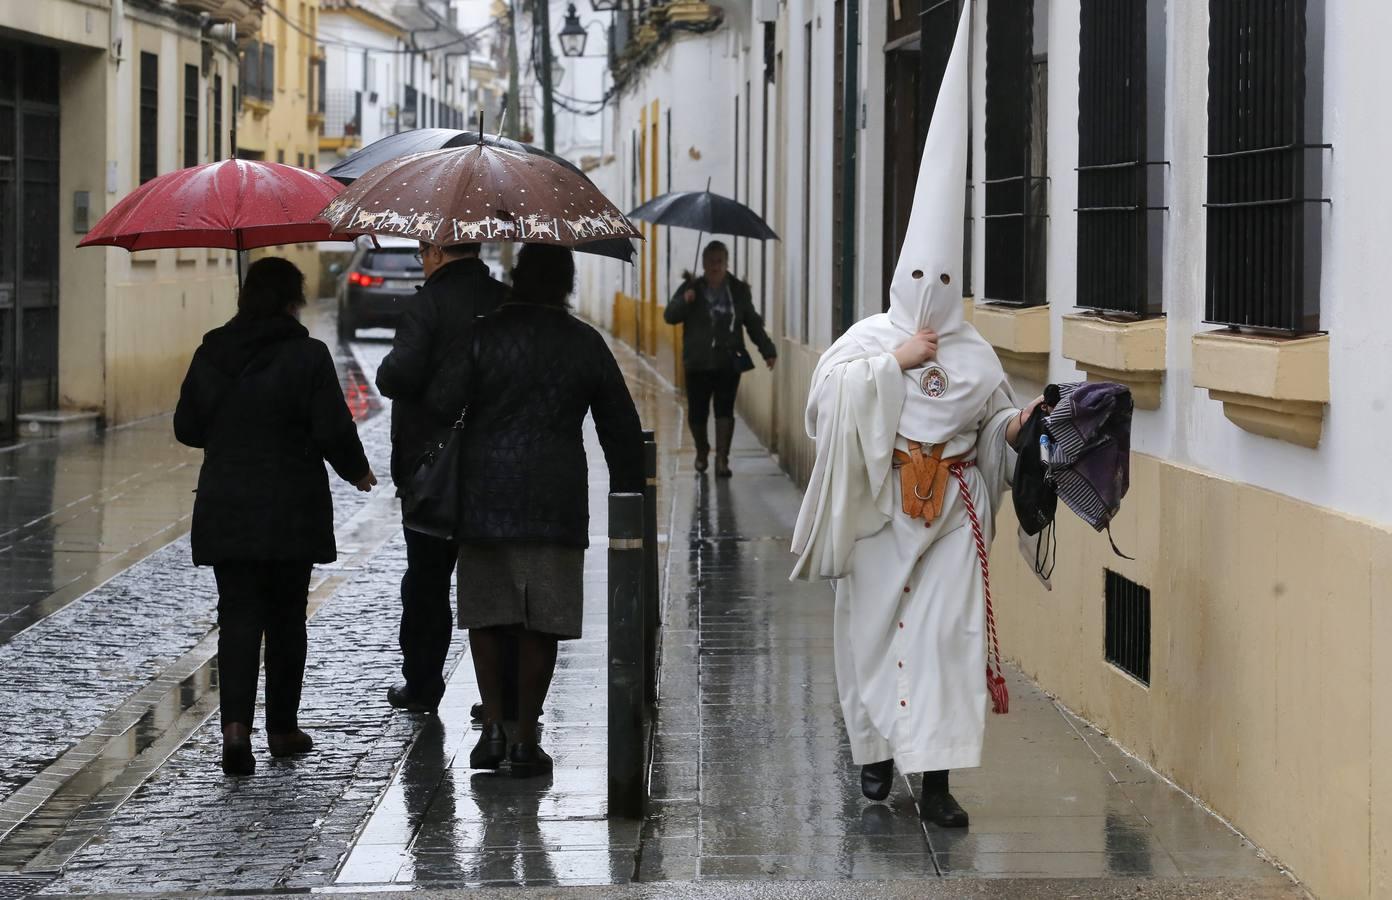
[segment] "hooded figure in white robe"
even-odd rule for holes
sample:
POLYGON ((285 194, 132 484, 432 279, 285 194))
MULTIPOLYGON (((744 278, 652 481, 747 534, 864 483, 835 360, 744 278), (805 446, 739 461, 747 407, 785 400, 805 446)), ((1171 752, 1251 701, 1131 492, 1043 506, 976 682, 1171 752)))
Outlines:
MULTIPOLYGON (((1015 462, 1005 434, 1018 409, 995 351, 964 318, 961 279, 967 149, 969 15, 963 14, 928 132, 907 233, 890 289, 890 311, 860 320, 823 354, 813 376, 806 413, 806 431, 816 442, 816 462, 795 529, 793 548, 798 557, 792 578, 835 580, 835 657, 839 695, 855 762, 862 766, 862 788, 873 800, 888 796, 895 764, 901 772, 925 772, 921 815, 942 825, 966 825, 966 815, 947 792, 947 769, 979 766, 988 698, 988 640, 985 568, 995 512, 1015 462), (942 444, 942 459, 955 459, 940 512, 930 524, 904 513, 893 451, 910 449, 912 441, 928 449, 942 444), (920 367, 903 371, 893 352, 925 327, 937 333, 937 354, 920 367)), ((1004 681, 999 680, 996 707, 1004 712, 1004 681)))

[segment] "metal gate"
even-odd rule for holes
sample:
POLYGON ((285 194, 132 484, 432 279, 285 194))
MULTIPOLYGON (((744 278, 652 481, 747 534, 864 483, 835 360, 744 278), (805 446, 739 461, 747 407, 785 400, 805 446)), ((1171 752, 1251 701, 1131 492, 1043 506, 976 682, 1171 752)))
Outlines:
POLYGON ((57 50, 40 46, 0 42, 0 441, 14 438, 17 414, 54 408, 57 402, 58 282, 59 59, 57 50))

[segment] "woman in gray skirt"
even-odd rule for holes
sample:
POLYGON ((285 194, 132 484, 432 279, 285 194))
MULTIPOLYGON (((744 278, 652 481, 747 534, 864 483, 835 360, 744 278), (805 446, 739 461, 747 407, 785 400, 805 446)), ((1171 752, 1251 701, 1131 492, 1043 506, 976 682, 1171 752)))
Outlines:
POLYGON ((497 769, 506 757, 513 777, 548 774, 553 762, 538 743, 537 722, 555 669, 558 641, 581 637, 583 560, 588 543, 588 473, 581 430, 587 413, 592 414, 609 469, 611 491, 642 491, 642 438, 638 415, 617 362, 599 332, 571 315, 567 302, 574 285, 575 264, 569 249, 547 245, 526 245, 518 256, 511 299, 477 325, 430 386, 428 402, 442 422, 452 422, 467 407, 462 448, 458 623, 467 630, 482 700, 482 735, 470 758, 471 767, 497 769), (500 719, 505 642, 510 632, 517 639, 518 728, 510 747, 500 719))

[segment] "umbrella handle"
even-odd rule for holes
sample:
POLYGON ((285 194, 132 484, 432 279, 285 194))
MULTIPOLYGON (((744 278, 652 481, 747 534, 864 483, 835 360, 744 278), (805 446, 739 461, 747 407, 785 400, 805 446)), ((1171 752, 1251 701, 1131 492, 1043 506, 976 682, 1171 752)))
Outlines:
MULTIPOLYGON (((704 236, 704 230, 698 233, 698 239, 696 243, 696 256, 694 260, 692 270, 694 276, 699 270, 701 247, 701 240, 704 236)), ((706 189, 706 193, 709 194, 712 181, 712 176, 708 176, 706 189)))

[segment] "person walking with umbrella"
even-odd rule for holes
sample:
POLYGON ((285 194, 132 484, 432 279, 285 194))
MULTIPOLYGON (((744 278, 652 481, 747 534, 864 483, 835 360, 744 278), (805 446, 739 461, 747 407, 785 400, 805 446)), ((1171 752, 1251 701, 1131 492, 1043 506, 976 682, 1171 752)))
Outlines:
MULTIPOLYGON (((708 470, 710 446, 707 425, 713 400, 716 420, 716 477, 730 477, 729 452, 734 430, 734 410, 741 374, 756 368, 746 348, 744 336, 747 331, 770 369, 775 366, 778 350, 765 331, 763 320, 753 305, 750 285, 728 273, 729 251, 721 241, 711 241, 701 254, 702 276, 697 278, 688 273, 663 313, 667 324, 683 324, 683 363, 688 401, 688 420, 696 450, 695 468, 699 474, 708 470)), ((656 197, 628 213, 630 217, 661 225, 762 240, 778 239, 777 234, 755 213, 740 202, 710 192, 708 182, 706 190, 673 192, 656 197)))
POLYGON ((212 565, 218 588, 218 652, 223 742, 222 769, 229 775, 251 775, 256 765, 250 741, 263 636, 265 645, 267 738, 271 755, 280 757, 309 752, 314 741, 299 728, 298 713, 307 652, 307 595, 313 565, 336 560, 332 504, 325 462, 343 479, 366 493, 377 483, 342 392, 331 353, 324 343, 311 337, 296 316, 305 303, 303 274, 292 262, 274 257, 256 261, 248 270, 238 298, 238 313, 229 323, 208 333, 195 353, 182 386, 172 425, 179 442, 204 451, 192 519, 191 545, 194 565, 212 565))
POLYGON ((591 414, 610 469, 610 490, 635 493, 643 488, 642 434, 636 409, 615 358, 599 333, 569 313, 568 299, 575 287, 572 248, 583 249, 603 239, 640 237, 639 233, 587 177, 542 156, 482 142, 424 152, 381 164, 356 179, 321 215, 339 230, 364 225, 374 233, 409 234, 438 247, 475 240, 522 241, 509 299, 450 346, 423 396, 424 405, 449 436, 437 444, 441 452, 416 469, 406 522, 453 538, 458 545, 457 581, 470 589, 459 593, 458 625, 469 630, 469 644, 482 699, 480 738, 468 757, 472 768, 497 769, 506 764, 514 778, 549 774, 553 762, 540 745, 538 722, 557 660, 559 641, 582 636, 584 551, 588 544, 588 480, 583 437, 585 417, 591 414), (510 735, 503 725, 504 684, 515 675, 518 721, 510 735), (509 642, 515 641, 516 659, 506 659, 509 642))
MULTIPOLYGON (((446 360, 450 347, 463 341, 478 320, 494 311, 505 296, 506 287, 491 277, 488 267, 479 257, 480 244, 466 243, 442 246, 422 242, 419 253, 427 280, 410 301, 394 336, 392 349, 379 366, 375 383, 382 395, 392 400, 392 478, 401 496, 421 455, 448 430, 436 426, 423 402, 425 389, 446 360)), ((387 700, 394 708, 434 714, 445 691, 444 668, 452 639, 450 584, 458 551, 453 541, 404 527, 408 566, 401 583, 402 614, 399 632, 403 681, 387 689, 387 700)))
POLYGON ((755 367, 745 346, 745 332, 749 334, 770 370, 776 365, 777 349, 765 331, 763 320, 754 307, 750 285, 728 273, 729 250, 721 241, 711 241, 702 252, 703 274, 698 278, 688 277, 669 301, 663 315, 667 324, 684 324, 682 352, 688 403, 688 422, 696 449, 695 471, 707 472, 710 449, 708 423, 713 400, 716 420, 716 476, 730 478, 729 454, 735 426, 734 409, 741 375, 755 367))
POLYGON ((550 774, 553 761, 540 745, 537 723, 552 679, 560 641, 582 637, 584 557, 589 538, 588 487, 582 424, 591 414, 609 468, 611 492, 640 492, 643 484, 642 437, 638 414, 617 362, 600 333, 571 314, 566 301, 574 288, 575 261, 569 248, 529 243, 520 251, 510 299, 480 323, 435 378, 426 397, 442 426, 455 421, 466 407, 460 474, 462 486, 458 580, 471 588, 459 596, 459 625, 467 630, 483 705, 481 736, 469 759, 472 768, 497 769, 507 760, 513 778, 550 774), (502 714, 505 647, 511 638, 517 645, 518 724, 511 737, 503 729, 502 714))

